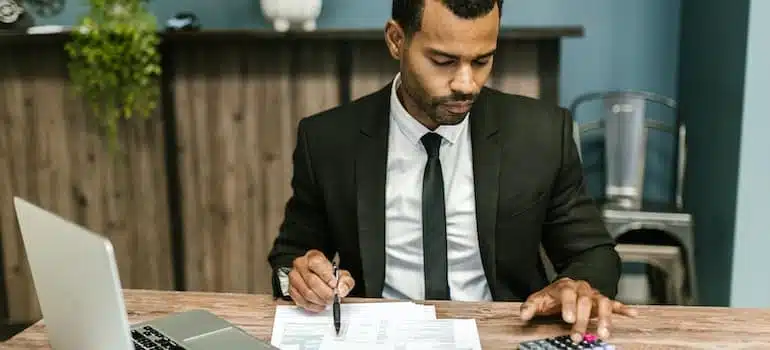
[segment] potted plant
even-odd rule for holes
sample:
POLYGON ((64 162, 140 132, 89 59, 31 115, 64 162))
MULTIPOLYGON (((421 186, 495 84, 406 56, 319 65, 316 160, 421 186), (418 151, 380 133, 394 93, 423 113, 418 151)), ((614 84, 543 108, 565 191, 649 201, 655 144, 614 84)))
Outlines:
POLYGON ((106 134, 110 150, 114 151, 119 147, 118 128, 121 120, 128 120, 135 116, 148 117, 158 104, 159 94, 159 82, 157 78, 161 75, 160 54, 158 50, 159 38, 156 19, 146 8, 146 0, 89 0, 90 10, 73 29, 71 38, 66 44, 66 50, 70 59, 68 66, 69 74, 75 89, 87 102, 106 134))

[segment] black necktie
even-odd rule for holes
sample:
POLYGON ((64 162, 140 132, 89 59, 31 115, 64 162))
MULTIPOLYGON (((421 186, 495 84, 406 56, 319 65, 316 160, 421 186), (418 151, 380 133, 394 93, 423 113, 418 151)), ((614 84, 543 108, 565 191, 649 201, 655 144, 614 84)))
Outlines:
POLYGON ((439 155, 439 149, 443 138, 435 133, 429 133, 420 138, 429 156, 424 170, 422 198, 423 246, 425 278, 425 300, 448 300, 450 296, 448 282, 447 251, 447 242, 443 178, 439 155))

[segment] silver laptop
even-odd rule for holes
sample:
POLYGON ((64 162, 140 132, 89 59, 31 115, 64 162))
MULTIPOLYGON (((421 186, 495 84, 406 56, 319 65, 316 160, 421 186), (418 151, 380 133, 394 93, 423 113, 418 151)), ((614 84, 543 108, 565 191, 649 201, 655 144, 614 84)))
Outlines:
POLYGON ((205 310, 194 310, 170 314, 146 322, 130 325, 128 321, 113 246, 108 239, 67 221, 16 196, 14 202, 19 224, 42 314, 52 348, 59 350, 108 349, 121 350, 146 349, 204 350, 211 349, 279 349, 252 336, 238 327, 205 310))

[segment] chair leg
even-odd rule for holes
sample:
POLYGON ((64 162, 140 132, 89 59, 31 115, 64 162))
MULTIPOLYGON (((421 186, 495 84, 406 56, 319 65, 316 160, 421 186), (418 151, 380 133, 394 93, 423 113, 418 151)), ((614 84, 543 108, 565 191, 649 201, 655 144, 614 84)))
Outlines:
POLYGON ((695 247, 690 247, 687 253, 688 259, 686 269, 686 277, 688 293, 688 299, 687 304, 692 305, 697 305, 698 301, 698 291, 696 275, 696 269, 694 253, 692 250, 695 247))
POLYGON ((669 259, 650 259, 647 266, 647 277, 650 285, 651 293, 657 300, 658 304, 669 305, 686 305, 688 300, 684 297, 683 288, 685 284, 684 267, 681 261, 673 261, 669 259))
POLYGON ((684 265, 682 272, 684 274, 685 282, 684 286, 686 290, 687 305, 696 305, 698 301, 698 295, 697 278, 694 249, 694 240, 691 233, 693 231, 688 231, 686 232, 681 232, 678 238, 682 244, 685 250, 685 258, 684 265))
POLYGON ((684 290, 686 287, 685 267, 679 262, 675 262, 672 267, 672 275, 671 277, 672 285, 675 295, 677 305, 689 305, 690 301, 685 296, 684 290))
POLYGON ((646 267, 646 276, 649 284, 650 294, 654 300, 655 303, 662 304, 668 304, 671 302, 667 290, 668 280, 666 271, 662 267, 657 264, 648 264, 646 267))

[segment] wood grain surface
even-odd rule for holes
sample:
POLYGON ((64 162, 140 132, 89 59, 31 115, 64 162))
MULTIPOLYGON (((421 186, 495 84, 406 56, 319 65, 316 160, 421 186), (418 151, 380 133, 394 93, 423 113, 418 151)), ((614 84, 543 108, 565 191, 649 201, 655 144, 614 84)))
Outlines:
POLYGON ((174 85, 175 118, 181 197, 185 290, 212 292, 267 293, 271 291, 269 266, 266 257, 279 230, 285 204, 291 193, 292 153, 295 146, 296 124, 304 117, 332 107, 340 103, 336 62, 338 46, 335 42, 311 42, 266 41, 250 47, 237 42, 212 43, 204 46, 192 42, 177 45, 171 53, 176 66, 174 85))
MULTIPOLYGON (((651 306, 640 306, 638 318, 618 317, 613 318, 612 337, 607 340, 622 349, 770 349, 770 309, 748 309, 701 307, 651 306)), ((264 340, 270 341, 275 306, 284 301, 274 301, 269 295, 201 292, 179 292, 136 290, 125 290, 125 298, 130 323, 135 323, 164 315, 168 313, 199 308, 206 309, 240 326, 253 335, 264 340)), ((569 329, 563 322, 542 320, 526 324, 519 319, 519 303, 463 302, 429 302, 436 305, 437 318, 472 318, 476 320, 483 349, 513 349, 520 341, 559 335, 568 333, 569 329)), ((47 344, 44 325, 41 321, 1 345, 1 349, 51 349, 47 344)), ((378 300, 349 299, 345 302, 377 301, 378 300)))
MULTIPOLYGON (((110 153, 92 112, 74 92, 74 86, 67 79, 66 54, 61 46, 14 46, 0 50, 0 213, 1 283, 0 300, 6 299, 8 307, 6 321, 24 323, 39 319, 39 308, 12 201, 14 196, 21 197, 72 222, 104 235, 113 242, 122 285, 128 288, 174 290, 170 238, 164 136, 164 123, 159 110, 147 120, 137 118, 120 124, 118 139, 122 148, 120 152, 110 153)), ((0 311, 0 317, 7 313, 0 311)))

